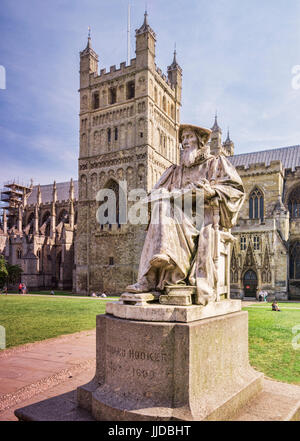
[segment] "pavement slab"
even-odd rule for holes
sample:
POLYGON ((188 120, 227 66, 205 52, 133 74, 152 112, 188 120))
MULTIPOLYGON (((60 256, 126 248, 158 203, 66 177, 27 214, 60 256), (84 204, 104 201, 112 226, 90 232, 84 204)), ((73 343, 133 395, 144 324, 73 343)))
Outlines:
POLYGON ((89 330, 42 341, 4 350, 0 352, 0 416, 7 409, 20 403, 65 381, 66 379, 71 378, 85 370, 94 369, 95 363, 95 351, 96 347, 95 330, 89 330))

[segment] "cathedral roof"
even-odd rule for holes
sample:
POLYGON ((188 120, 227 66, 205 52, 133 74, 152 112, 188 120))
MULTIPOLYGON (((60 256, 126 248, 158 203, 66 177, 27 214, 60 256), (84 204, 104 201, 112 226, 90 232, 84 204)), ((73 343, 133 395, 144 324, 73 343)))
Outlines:
POLYGON ((249 167, 250 164, 261 163, 265 163, 266 166, 270 165, 270 161, 279 160, 282 162, 283 168, 295 170, 295 166, 300 166, 300 145, 292 146, 279 148, 261 151, 249 153, 235 155, 228 158, 234 166, 242 166, 249 167))
MULTIPOLYGON (((56 183, 57 201, 69 200, 70 181, 66 182, 56 183)), ((53 194, 53 184, 46 185, 40 185, 42 203, 52 202, 53 194)), ((28 198, 28 205, 32 204, 36 204, 37 198, 38 187, 37 185, 33 187, 32 192, 28 198)), ((78 198, 78 181, 73 181, 74 185, 74 197, 76 201, 78 198)))

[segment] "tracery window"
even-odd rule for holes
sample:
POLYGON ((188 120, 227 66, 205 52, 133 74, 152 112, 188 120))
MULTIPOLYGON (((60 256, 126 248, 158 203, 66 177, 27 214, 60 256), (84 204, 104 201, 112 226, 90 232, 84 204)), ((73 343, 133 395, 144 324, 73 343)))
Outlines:
POLYGON ((253 238, 253 242, 254 250, 259 250, 260 248, 260 240, 259 236, 254 236, 253 238))
POLYGON ((93 104, 93 109, 98 109, 99 107, 99 92, 95 92, 93 95, 93 101, 92 106, 93 104))
POLYGON ((107 142, 110 143, 111 141, 111 128, 108 128, 107 131, 107 142))
POLYGON ((117 94, 117 90, 116 87, 113 87, 109 89, 109 104, 113 104, 116 103, 117 94))
POLYGON ((245 236, 241 236, 240 241, 240 249, 242 250, 246 250, 246 238, 245 236))
POLYGON ((127 83, 126 88, 126 99, 130 99, 134 98, 135 94, 135 82, 133 81, 131 81, 127 83))
POLYGON ((300 279, 300 242, 298 241, 297 241, 291 245, 289 256, 290 254, 290 279, 300 279))
POLYGON ((252 219, 259 219, 263 220, 264 218, 264 198, 262 192, 257 188, 256 188, 250 193, 249 200, 249 218, 252 219))
POLYGON ((289 209, 291 219, 292 218, 296 218, 300 217, 300 187, 296 187, 291 193, 289 197, 288 207, 289 209))

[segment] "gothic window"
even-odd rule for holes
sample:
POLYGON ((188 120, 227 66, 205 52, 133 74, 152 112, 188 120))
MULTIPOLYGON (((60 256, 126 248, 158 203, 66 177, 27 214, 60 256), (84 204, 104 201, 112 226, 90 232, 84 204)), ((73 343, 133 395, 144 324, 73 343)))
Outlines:
POLYGON ((28 234, 33 234, 34 226, 34 216, 35 216, 33 212, 29 215, 27 222, 27 225, 26 226, 30 225, 28 234))
POLYGON ((111 128, 108 128, 107 131, 107 141, 109 145, 111 141, 111 128))
POLYGON ((99 107, 99 92, 95 92, 93 95, 92 106, 93 104, 93 109, 98 109, 99 107))
POLYGON ((290 258, 290 279, 300 279, 300 242, 298 241, 294 243, 293 243, 290 249, 290 254, 289 252, 290 258))
POLYGON ((23 250, 19 249, 17 251, 17 259, 22 259, 22 251, 23 250))
POLYGON ((154 100, 157 105, 158 101, 157 89, 155 86, 154 91, 154 100))
POLYGON ((43 215, 42 220, 41 232, 46 236, 50 236, 50 227, 51 215, 49 211, 48 211, 43 215))
POLYGON ((246 250, 246 238, 245 236, 241 236, 240 241, 240 249, 242 250, 246 250))
POLYGON ((260 240, 259 236, 254 236, 253 238, 253 242, 254 250, 259 250, 260 248, 260 240))
POLYGON ((80 194, 81 198, 87 198, 87 179, 86 175, 82 174, 80 178, 80 194))
POLYGON ((117 126, 114 130, 114 138, 116 142, 118 139, 118 129, 117 126))
MULTIPOLYGON (((125 199, 125 195, 118 183, 118 182, 113 179, 110 179, 107 183, 104 188, 109 189, 113 191, 115 195, 115 201, 116 205, 115 210, 115 221, 111 223, 119 225, 120 227, 120 202, 121 204, 121 209, 123 208, 125 199)), ((108 207, 104 212, 104 216, 107 217, 108 215, 108 207)), ((100 202, 99 206, 108 201, 106 197, 105 200, 101 202, 100 202)), ((111 228, 111 225, 109 225, 109 228, 111 228)))
POLYGON ((174 119, 174 106, 172 103, 171 108, 171 118, 174 119))
POLYGON ((117 91, 116 87, 113 87, 109 89, 109 104, 113 104, 116 103, 117 91))
POLYGON ((61 210, 57 219, 57 225, 61 223, 61 222, 66 223, 70 222, 69 221, 69 215, 66 209, 62 209, 64 210, 61 210))
POLYGON ((84 110, 86 110, 87 106, 87 97, 88 96, 84 95, 81 100, 82 108, 84 110))
POLYGON ((109 265, 112 266, 114 265, 114 257, 109 257, 109 265))
POLYGON ((289 209, 291 219, 292 218, 296 218, 300 217, 300 187, 298 187, 292 191, 289 197, 288 207, 289 209))
POLYGON ((264 218, 264 198, 262 192, 257 188, 256 188, 250 193, 249 200, 249 218, 252 219, 259 219, 263 220, 264 218))
POLYGON ((126 88, 126 99, 130 99, 134 98, 135 94, 135 82, 133 81, 131 81, 127 83, 126 88))

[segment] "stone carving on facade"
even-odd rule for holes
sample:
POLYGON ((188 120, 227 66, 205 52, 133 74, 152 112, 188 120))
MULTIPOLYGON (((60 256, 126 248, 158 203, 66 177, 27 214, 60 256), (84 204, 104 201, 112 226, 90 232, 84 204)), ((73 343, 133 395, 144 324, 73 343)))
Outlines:
MULTIPOLYGON (((200 127, 189 125, 181 125, 179 131, 179 139, 182 144, 183 151, 180 165, 173 165, 167 169, 144 202, 152 205, 152 214, 140 261, 137 284, 127 286, 127 293, 137 294, 150 293, 160 296, 171 287, 181 290, 185 287, 192 288, 196 304, 205 305, 209 302, 219 300, 216 290, 217 283, 225 284, 225 273, 223 273, 224 280, 218 280, 219 275, 217 266, 220 241, 229 242, 233 239, 229 231, 236 222, 238 214, 244 200, 244 190, 242 182, 234 167, 223 155, 215 156, 210 154, 208 143, 211 131, 200 127), (179 215, 175 202, 169 212, 166 204, 167 198, 178 198, 189 193, 194 200, 200 192, 204 198, 203 223, 199 226, 194 224, 191 217, 181 211, 179 215), (156 222, 152 221, 156 215, 156 222)), ((123 294, 123 300, 129 299, 131 294, 123 294)))

